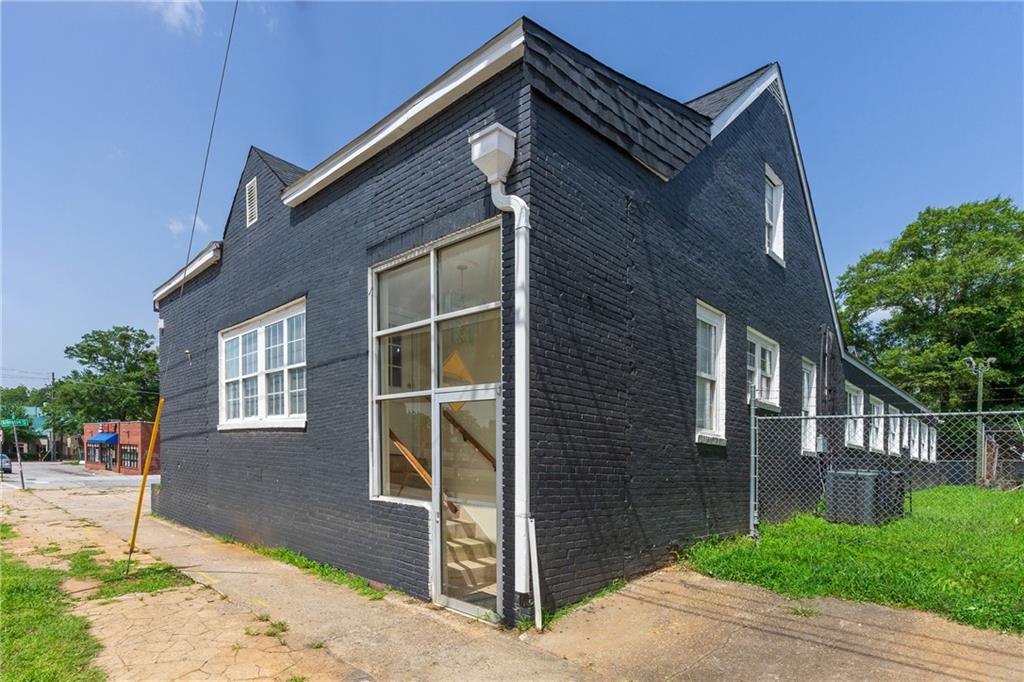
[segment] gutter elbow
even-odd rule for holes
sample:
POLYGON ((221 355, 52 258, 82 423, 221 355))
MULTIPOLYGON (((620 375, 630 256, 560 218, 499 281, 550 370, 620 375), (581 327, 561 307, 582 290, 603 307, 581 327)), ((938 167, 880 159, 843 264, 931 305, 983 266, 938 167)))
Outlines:
POLYGON ((495 181, 490 184, 491 190, 491 198, 494 205, 502 211, 508 212, 512 212, 514 216, 515 229, 530 229, 530 224, 529 205, 519 196, 506 194, 503 181, 495 181))

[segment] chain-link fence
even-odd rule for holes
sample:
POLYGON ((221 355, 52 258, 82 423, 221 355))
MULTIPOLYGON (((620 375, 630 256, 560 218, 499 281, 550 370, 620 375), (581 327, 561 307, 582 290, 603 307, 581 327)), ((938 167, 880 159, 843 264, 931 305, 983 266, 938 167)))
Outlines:
POLYGON ((979 486, 1024 490, 1024 412, 894 414, 874 405, 867 416, 771 416, 755 418, 751 492, 754 496, 752 532, 758 522, 781 522, 798 513, 813 513, 833 522, 877 525, 913 512, 914 495, 939 486, 979 486))

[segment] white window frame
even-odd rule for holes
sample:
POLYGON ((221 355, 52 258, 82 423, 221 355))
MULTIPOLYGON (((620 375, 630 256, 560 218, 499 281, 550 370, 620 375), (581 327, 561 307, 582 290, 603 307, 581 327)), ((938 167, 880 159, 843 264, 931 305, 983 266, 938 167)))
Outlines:
POLYGON ((801 378, 801 415, 807 417, 801 421, 801 450, 803 454, 816 455, 817 419, 816 421, 817 383, 816 363, 804 357, 802 361, 801 378), (809 396, 805 394, 806 383, 803 376, 810 374, 809 396))
POLYGON ((910 458, 914 460, 920 460, 920 425, 918 419, 911 417, 910 420, 910 429, 909 442, 910 458))
MULTIPOLYGON (((298 414, 289 414, 290 404, 291 370, 307 367, 308 349, 304 354, 303 362, 289 363, 287 354, 288 340, 288 328, 287 319, 306 312, 306 300, 304 297, 239 324, 220 331, 218 335, 218 396, 219 414, 218 431, 248 429, 302 429, 306 427, 309 407, 308 394, 309 378, 307 369, 305 412, 298 414), (255 375, 257 386, 257 415, 244 417, 244 395, 242 389, 242 373, 236 379, 239 383, 239 417, 228 419, 225 393, 227 380, 225 374, 225 345, 229 341, 254 331, 257 331, 257 370, 255 375), (265 337, 265 327, 284 320, 283 331, 284 355, 282 366, 268 372, 266 368, 265 337), (284 372, 285 415, 267 416, 266 401, 267 393, 266 386, 268 373, 284 372)), ((308 339, 308 319, 304 339, 308 339)), ((239 362, 241 365, 241 345, 239 351, 239 362)))
POLYGON ((784 183, 766 162, 765 167, 765 219, 764 232, 765 252, 784 268, 784 183), (772 202, 775 215, 769 216, 767 212, 767 195, 769 191, 773 192, 772 202), (769 237, 769 228, 771 228, 771 237, 769 237))
MULTIPOLYGON (((779 411, 781 389, 780 382, 780 362, 781 356, 779 343, 753 328, 747 326, 747 342, 756 345, 754 374, 756 381, 754 388, 760 393, 760 388, 762 375, 770 376, 763 372, 762 361, 762 350, 771 350, 773 357, 773 364, 770 377, 772 388, 771 395, 755 397, 755 405, 768 408, 774 411, 779 411)), ((751 388, 748 381, 747 392, 747 401, 749 405, 751 397, 751 388)), ((745 359, 745 369, 750 369, 747 364, 745 359)))
POLYGON ((864 448, 864 391, 850 382, 846 382, 845 391, 847 402, 847 410, 848 417, 845 424, 844 433, 845 446, 864 448))
MULTIPOLYGON (((383 400, 416 397, 430 397, 432 415, 439 396, 476 391, 500 390, 500 382, 466 386, 440 387, 438 377, 438 361, 437 354, 438 324, 446 319, 457 318, 501 307, 500 293, 498 301, 442 314, 438 314, 437 269, 437 252, 445 247, 489 231, 500 229, 502 220, 498 217, 473 225, 372 266, 368 270, 369 390, 368 394, 369 462, 369 496, 371 500, 433 509, 432 499, 420 500, 383 494, 380 449, 380 420, 378 414, 378 404, 383 400), (378 363, 380 357, 379 338, 407 329, 429 327, 431 342, 431 388, 400 393, 380 394, 380 378, 378 363), (377 275, 383 272, 425 256, 430 257, 430 301, 429 316, 411 323, 379 330, 377 309, 378 299, 377 275)), ((431 430, 439 428, 431 418, 431 430)), ((437 474, 432 468, 431 475, 437 474)), ((499 430, 501 417, 499 412, 499 430)))
MULTIPOLYGON (((694 405, 695 433, 696 442, 717 445, 726 445, 725 420, 726 403, 725 399, 726 383, 726 315, 721 311, 698 299, 696 303, 696 318, 716 327, 716 339, 714 376, 704 375, 696 371, 697 364, 695 360, 695 389, 697 385, 696 378, 701 377, 715 381, 714 412, 714 424, 712 428, 696 428, 696 392, 694 405)), ((696 345, 696 327, 694 337, 696 345)))
POLYGON ((254 176, 246 185, 245 190, 245 201, 246 223, 247 228, 256 223, 258 219, 258 194, 257 177, 254 176))
POLYGON ((884 427, 885 415, 885 406, 884 401, 872 395, 869 395, 869 405, 871 409, 869 428, 869 447, 871 451, 881 453, 885 451, 884 427))
POLYGON ((929 462, 935 463, 937 460, 937 426, 931 425, 933 426, 929 426, 929 437, 928 446, 929 462))
POLYGON ((887 423, 888 423, 886 436, 887 442, 887 450, 890 455, 899 456, 901 443, 901 430, 900 426, 901 422, 901 414, 899 409, 892 405, 888 405, 887 409, 888 413, 887 423))

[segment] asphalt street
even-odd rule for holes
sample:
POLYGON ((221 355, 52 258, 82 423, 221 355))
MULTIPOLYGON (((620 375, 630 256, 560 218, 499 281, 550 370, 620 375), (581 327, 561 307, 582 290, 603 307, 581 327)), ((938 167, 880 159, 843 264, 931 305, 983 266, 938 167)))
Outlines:
MULTIPOLYGON (((56 462, 24 462, 25 487, 31 489, 94 488, 118 488, 123 487, 138 488, 142 476, 117 474, 112 472, 87 470, 82 464, 74 465, 56 462)), ((21 487, 18 462, 14 459, 12 474, 3 474, 0 486, 5 489, 17 489, 21 487)), ((160 483, 160 475, 150 475, 147 483, 160 483)))

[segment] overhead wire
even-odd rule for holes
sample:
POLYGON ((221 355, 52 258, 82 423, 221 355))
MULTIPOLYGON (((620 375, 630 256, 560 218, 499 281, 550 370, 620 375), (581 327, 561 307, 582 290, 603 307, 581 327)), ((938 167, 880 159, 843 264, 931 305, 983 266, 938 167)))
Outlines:
POLYGON ((183 294, 188 265, 191 258, 191 254, 205 180, 220 103, 237 14, 239 0, 235 0, 220 76, 215 103, 201 175, 188 243, 185 261, 182 270, 182 279, 179 291, 179 298, 183 294))

